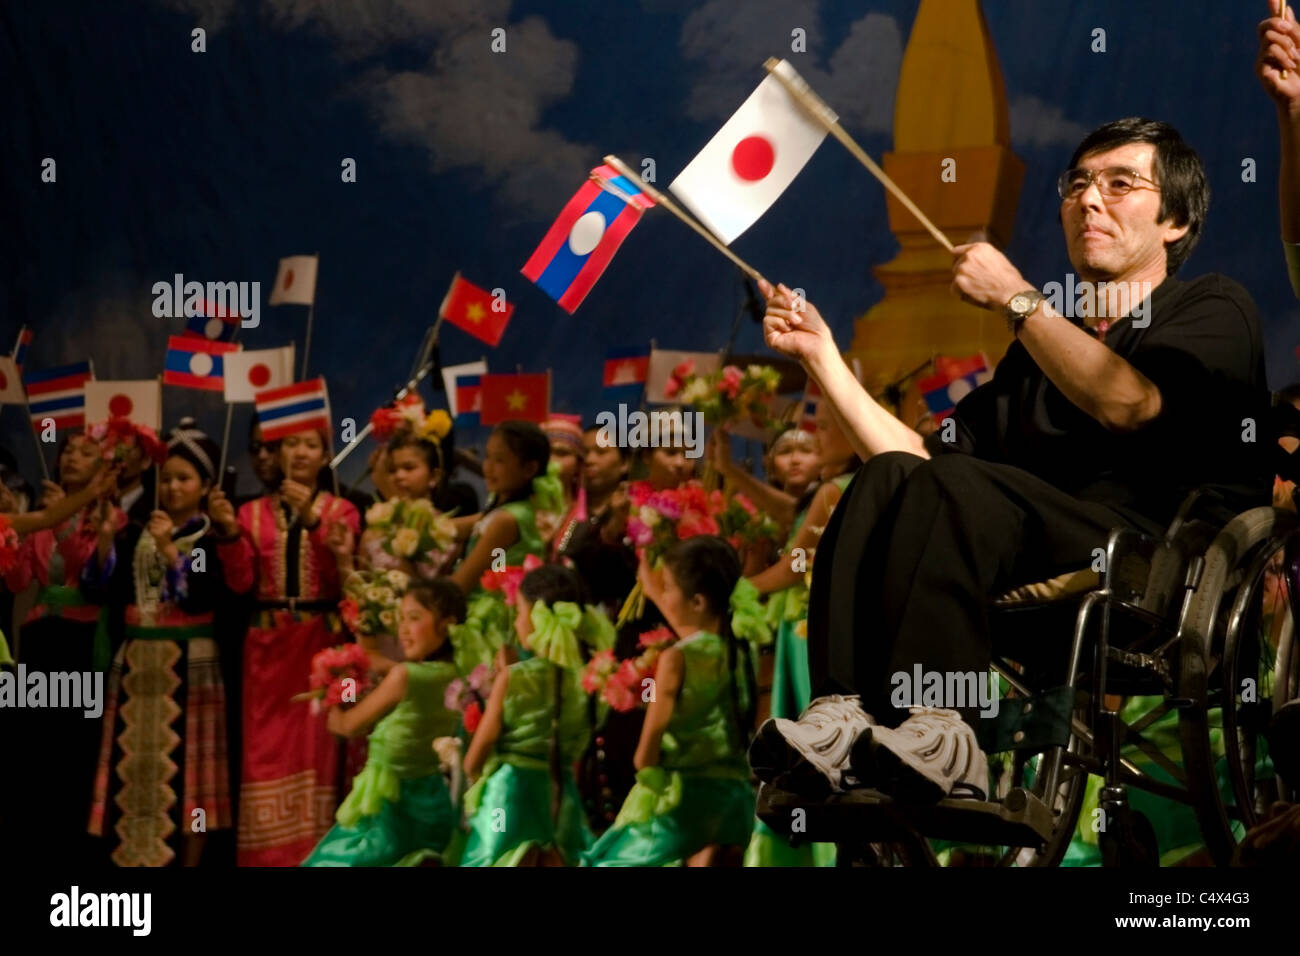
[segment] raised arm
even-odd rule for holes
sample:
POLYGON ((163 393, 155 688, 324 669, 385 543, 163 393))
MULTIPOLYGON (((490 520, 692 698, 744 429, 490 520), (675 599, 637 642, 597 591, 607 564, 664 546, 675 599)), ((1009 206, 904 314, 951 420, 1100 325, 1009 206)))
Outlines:
POLYGON ((853 375, 837 349, 828 326, 811 303, 800 299, 784 284, 774 288, 764 280, 759 286, 768 301, 763 330, 767 344, 776 351, 799 360, 808 374, 816 381, 856 454, 865 460, 873 455, 890 451, 904 451, 925 458, 929 457, 921 435, 872 399, 853 375))

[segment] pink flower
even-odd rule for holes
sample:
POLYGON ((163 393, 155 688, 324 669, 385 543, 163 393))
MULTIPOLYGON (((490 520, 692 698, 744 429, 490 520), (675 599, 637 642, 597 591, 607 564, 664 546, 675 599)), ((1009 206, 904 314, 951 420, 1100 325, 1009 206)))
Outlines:
POLYGON ((638 699, 629 688, 619 681, 611 680, 606 683, 602 693, 605 699, 615 711, 628 712, 635 708, 638 699))
POLYGON ((665 397, 672 398, 677 395, 681 388, 681 383, 680 379, 674 376, 670 376, 665 384, 664 391, 665 397))
POLYGON ((743 376, 741 371, 737 366, 729 365, 724 368, 718 384, 718 392, 734 400, 739 393, 743 376))
POLYGON ((676 641, 676 635, 669 627, 662 626, 641 634, 638 641, 639 646, 647 648, 665 645, 676 641))
POLYGON ((695 361, 689 359, 680 363, 673 369, 672 376, 680 381, 695 373, 695 361))

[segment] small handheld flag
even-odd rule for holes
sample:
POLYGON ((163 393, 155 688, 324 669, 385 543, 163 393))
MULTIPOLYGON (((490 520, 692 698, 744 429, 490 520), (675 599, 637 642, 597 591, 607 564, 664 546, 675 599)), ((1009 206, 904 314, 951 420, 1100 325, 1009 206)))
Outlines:
POLYGON ((490 374, 481 376, 481 406, 480 419, 482 425, 495 425, 508 420, 524 420, 542 423, 547 419, 549 412, 549 373, 520 373, 516 374, 490 374))
POLYGON ((440 307, 440 315, 453 325, 493 347, 497 346, 514 311, 513 305, 463 279, 457 273, 440 307))
POLYGON ((14 348, 12 352, 12 357, 20 373, 25 362, 28 349, 33 338, 33 332, 28 326, 24 325, 20 329, 14 348))
POLYGON ((7 356, 0 356, 0 405, 11 404, 25 404, 26 396, 22 386, 20 371, 14 359, 7 356))
POLYGON ((551 297, 571 315, 585 298, 645 209, 655 203, 633 181, 604 164, 592 171, 592 179, 585 183, 566 205, 521 272, 551 297))
POLYGON ((485 360, 443 367, 442 371, 443 385, 447 395, 449 411, 453 418, 472 411, 475 417, 474 424, 477 424, 477 397, 479 385, 479 376, 487 373, 487 364, 485 360), (473 381, 473 393, 468 396, 470 400, 467 404, 461 401, 461 390, 468 388, 471 377, 473 381))
POLYGON ((650 350, 648 345, 612 348, 607 352, 603 372, 603 396, 609 402, 635 403, 639 401, 645 386, 649 366, 650 350))
POLYGON ((312 305, 314 301, 314 293, 317 275, 318 259, 317 255, 299 255, 280 259, 275 282, 268 299, 268 304, 272 306, 286 304, 312 305))
POLYGON ((88 422, 97 423, 115 419, 125 419, 137 425, 147 426, 156 431, 161 427, 161 385, 157 378, 145 380, 102 381, 88 381, 85 385, 85 415, 88 422))
POLYGON ((957 403, 966 395, 991 377, 986 358, 981 352, 964 358, 936 357, 934 361, 935 375, 918 380, 917 385, 930 411, 937 419, 941 420, 951 415, 957 403))
MULTIPOLYGON (((668 187, 715 235, 728 245, 750 227, 770 207, 798 175, 826 136, 827 128, 807 114, 775 75, 769 75, 668 187)), ((781 60, 782 68, 789 70, 790 66, 781 60)))
POLYGON ((47 417, 53 419, 56 429, 62 429, 82 427, 85 423, 85 385, 92 377, 90 362, 84 361, 79 363, 28 373, 24 379, 31 418, 34 423, 39 423, 47 417))
POLYGON ((224 373, 224 398, 227 403, 256 401, 256 392, 280 388, 293 383, 294 346, 291 344, 282 348, 233 352, 223 357, 224 373))
POLYGON ((258 392, 255 399, 257 416, 263 441, 277 441, 301 431, 320 430, 332 436, 332 427, 325 379, 318 378, 276 389, 258 392))
POLYGON ((804 431, 813 432, 817 430, 816 418, 821 398, 821 391, 816 382, 809 377, 802 403, 798 427, 804 431))
POLYGON ((162 384, 211 391, 223 391, 223 377, 224 373, 223 356, 238 350, 239 346, 235 344, 210 341, 190 336, 170 336, 167 347, 162 384))
POLYGON ((232 310, 218 303, 202 300, 199 313, 190 317, 183 335, 211 341, 228 342, 233 340, 240 325, 241 318, 237 310, 232 310))

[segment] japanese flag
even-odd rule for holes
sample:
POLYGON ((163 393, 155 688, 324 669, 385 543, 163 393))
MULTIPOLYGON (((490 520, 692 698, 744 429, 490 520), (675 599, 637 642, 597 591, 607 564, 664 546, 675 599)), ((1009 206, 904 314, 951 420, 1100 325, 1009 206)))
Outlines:
POLYGON ((161 425, 161 383, 156 379, 142 380, 92 381, 85 382, 85 422, 90 423, 102 423, 114 418, 125 419, 137 425, 147 426, 157 431, 161 425))
POLYGON ((0 405, 9 404, 26 404, 26 396, 23 387, 19 370, 14 359, 8 356, 0 356, 0 405))
MULTIPOLYGON (((803 168, 826 136, 826 126, 811 117, 792 97, 776 76, 770 74, 668 188, 726 245, 742 234, 770 207, 803 168)), ((799 83, 798 74, 783 60, 773 70, 799 83)), ((827 110, 828 119, 834 122, 834 114, 827 110)))
POLYGON ((224 396, 226 402, 255 402, 257 392, 280 388, 293 384, 294 346, 290 345, 275 349, 243 351, 224 356, 224 396))
POLYGON ((314 298, 318 260, 316 255, 287 257, 280 260, 274 286, 269 294, 268 304, 272 306, 283 304, 312 305, 314 298))

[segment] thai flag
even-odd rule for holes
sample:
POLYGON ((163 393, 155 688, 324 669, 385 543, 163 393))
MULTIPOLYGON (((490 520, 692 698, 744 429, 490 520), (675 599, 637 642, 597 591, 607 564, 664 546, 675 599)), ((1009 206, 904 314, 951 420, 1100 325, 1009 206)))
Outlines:
POLYGON ((241 318, 237 310, 229 309, 219 304, 204 300, 201 304, 199 313, 189 318, 184 335, 210 341, 229 342, 233 340, 240 323, 241 318))
POLYGON ((982 352, 963 358, 939 356, 934 360, 935 375, 919 380, 917 384, 931 413, 941 421, 951 414, 961 399, 991 377, 986 358, 982 352))
POLYGON ((295 433, 311 430, 319 430, 329 435, 332 431, 326 383, 322 377, 275 389, 258 392, 256 396, 256 411, 263 441, 277 441, 295 433))
POLYGON ((592 179, 583 185, 568 203, 521 271, 571 315, 580 305, 644 210, 654 203, 635 184, 608 166, 602 166, 592 171, 592 179))
POLYGON ((29 346, 33 337, 33 331, 25 325, 21 327, 16 343, 12 352, 12 357, 15 365, 20 373, 23 367, 29 346))
POLYGON ((197 388, 209 392, 219 392, 225 389, 225 368, 220 356, 239 350, 239 346, 229 342, 212 342, 189 335, 172 335, 167 338, 167 356, 163 361, 163 385, 177 385, 183 388, 197 388))
POLYGON ((631 346, 611 349, 607 352, 603 372, 603 395, 609 402, 638 403, 647 379, 650 354, 648 346, 631 346))
POLYGON ((53 419, 56 429, 77 428, 85 425, 85 383, 92 378, 90 363, 86 361, 80 363, 29 373, 24 380, 31 420, 38 424, 45 418, 53 419))

